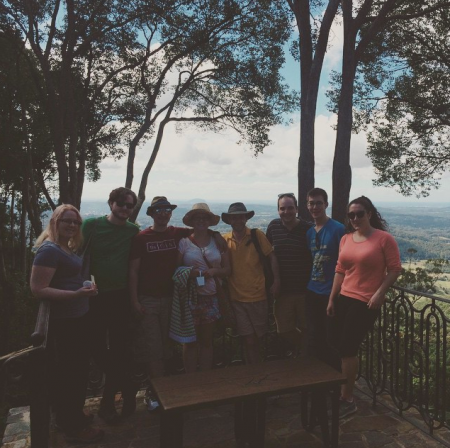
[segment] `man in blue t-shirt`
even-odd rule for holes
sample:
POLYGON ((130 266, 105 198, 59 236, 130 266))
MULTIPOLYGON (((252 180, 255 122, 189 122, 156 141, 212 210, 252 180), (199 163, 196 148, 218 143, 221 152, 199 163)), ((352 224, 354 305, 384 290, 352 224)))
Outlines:
POLYGON ((308 326, 308 353, 336 368, 340 367, 339 358, 333 352, 328 344, 327 331, 327 308, 329 296, 332 287, 339 250, 340 241, 345 232, 344 225, 328 217, 326 211, 328 204, 328 196, 325 190, 318 188, 314 188, 307 193, 307 207, 316 224, 307 231, 307 239, 313 261, 311 274, 306 293, 306 310, 308 326))

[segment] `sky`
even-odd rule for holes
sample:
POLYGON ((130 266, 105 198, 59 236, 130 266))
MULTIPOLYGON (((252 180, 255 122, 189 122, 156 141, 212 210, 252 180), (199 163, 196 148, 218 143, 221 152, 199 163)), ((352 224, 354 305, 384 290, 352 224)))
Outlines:
MULTIPOLYGON (((263 201, 275 199, 279 193, 297 192, 297 169, 299 154, 299 112, 291 116, 293 122, 289 126, 279 125, 271 129, 270 138, 274 142, 256 157, 248 146, 237 144, 238 135, 231 131, 218 134, 199 131, 194 128, 184 130, 181 134, 175 132, 175 125, 169 124, 166 128, 161 148, 149 177, 146 192, 146 202, 156 195, 164 195, 171 199, 186 200, 201 198, 207 201, 231 202, 240 201, 263 201)), ((323 188, 332 196, 332 166, 334 154, 335 132, 332 127, 336 122, 336 116, 327 111, 325 106, 327 101, 325 94, 330 70, 340 70, 342 39, 342 29, 340 24, 334 23, 330 37, 331 43, 326 55, 321 81, 316 122, 315 186, 323 188)), ((376 202, 408 202, 413 203, 450 202, 450 172, 444 176, 439 190, 433 190, 427 198, 404 197, 392 188, 374 187, 371 181, 376 178, 370 159, 365 155, 367 144, 365 133, 352 134, 351 150, 352 184, 350 199, 364 194, 376 202)), ((100 165, 102 176, 98 182, 85 182, 83 200, 104 200, 112 189, 124 185, 126 173, 126 157, 120 160, 106 159, 100 165)), ((153 147, 153 140, 138 148, 135 163, 135 174, 132 190, 138 191, 143 169, 147 163, 153 147)), ((288 53, 282 75, 292 88, 299 90, 299 66, 288 53)))

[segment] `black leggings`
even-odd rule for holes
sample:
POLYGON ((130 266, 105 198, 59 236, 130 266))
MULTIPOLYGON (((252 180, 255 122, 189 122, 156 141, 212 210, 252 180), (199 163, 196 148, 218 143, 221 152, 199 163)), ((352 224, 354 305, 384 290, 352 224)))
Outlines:
POLYGON ((54 409, 56 413, 56 422, 65 432, 77 431, 87 425, 83 412, 87 386, 89 365, 87 319, 87 315, 77 318, 66 318, 50 320, 48 338, 48 342, 52 360, 51 367, 51 386, 54 409))
POLYGON ((341 295, 334 300, 334 309, 335 315, 330 321, 330 341, 335 349, 339 352, 341 358, 357 356, 359 348, 366 335, 373 327, 376 320, 380 314, 380 310, 372 310, 367 307, 367 303, 360 300, 341 295))

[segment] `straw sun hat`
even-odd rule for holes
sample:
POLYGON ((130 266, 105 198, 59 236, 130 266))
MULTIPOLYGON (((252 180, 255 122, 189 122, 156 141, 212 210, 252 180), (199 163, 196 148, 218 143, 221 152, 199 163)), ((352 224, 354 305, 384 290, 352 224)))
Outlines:
POLYGON ((199 214, 207 215, 211 226, 215 226, 220 222, 220 217, 214 214, 210 211, 209 206, 205 203, 197 203, 193 205, 191 210, 186 213, 182 220, 184 224, 188 226, 193 227, 193 218, 199 214))

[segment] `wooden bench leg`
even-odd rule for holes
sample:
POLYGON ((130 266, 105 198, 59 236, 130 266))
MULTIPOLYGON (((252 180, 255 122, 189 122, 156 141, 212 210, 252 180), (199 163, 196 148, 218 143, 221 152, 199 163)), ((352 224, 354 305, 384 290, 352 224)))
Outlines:
POLYGON ((244 447, 248 445, 251 448, 260 448, 264 447, 265 431, 266 405, 266 398, 258 398, 260 399, 242 401, 235 404, 235 438, 238 447, 244 447))
POLYGON ((329 447, 330 443, 330 438, 328 421, 327 406, 327 397, 325 391, 318 391, 313 394, 313 398, 315 419, 319 423, 321 430, 323 443, 325 447, 329 447))
POLYGON ((301 392, 301 396, 300 409, 301 413, 300 416, 303 429, 308 430, 309 430, 308 404, 309 397, 309 393, 307 392, 301 392))
POLYGON ((337 448, 339 441, 339 408, 340 388, 338 385, 331 390, 332 406, 331 429, 331 448, 337 448))
POLYGON ((259 398, 255 403, 256 407, 255 411, 255 424, 253 436, 250 442, 250 448, 259 448, 264 447, 265 433, 266 406, 266 398, 259 398))
POLYGON ((183 414, 180 412, 168 412, 162 411, 160 419, 160 448, 182 448, 183 442, 183 414))
POLYGON ((244 401, 239 402, 235 403, 235 413, 234 418, 235 422, 234 426, 236 443, 239 448, 245 446, 246 442, 245 438, 244 421, 244 401))

